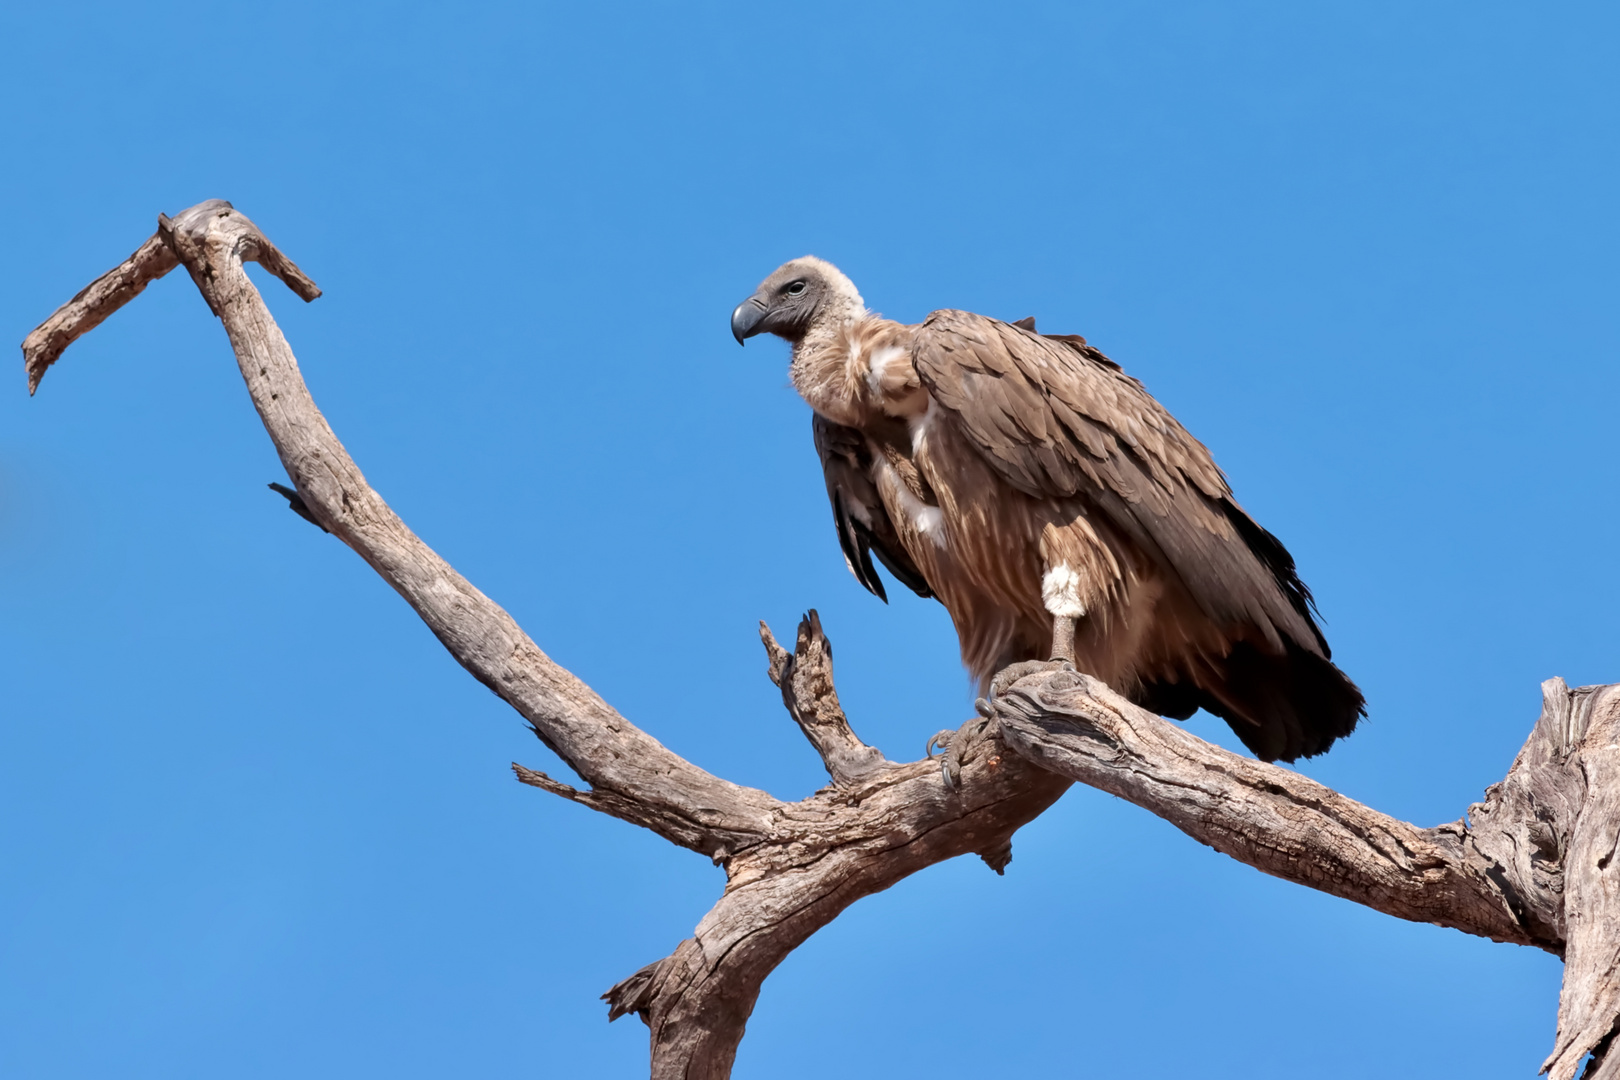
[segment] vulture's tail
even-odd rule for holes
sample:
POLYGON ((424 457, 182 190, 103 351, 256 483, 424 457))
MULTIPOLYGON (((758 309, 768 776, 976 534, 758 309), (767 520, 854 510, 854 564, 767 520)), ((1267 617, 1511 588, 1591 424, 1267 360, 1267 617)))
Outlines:
POLYGON ((1358 687, 1328 659, 1288 641, 1285 655, 1268 654, 1243 641, 1210 671, 1200 672, 1199 686, 1188 682, 1148 684, 1135 695, 1140 706, 1176 719, 1186 719, 1199 707, 1226 720, 1244 744, 1261 760, 1290 762, 1325 752, 1335 740, 1351 733, 1365 712, 1365 699, 1358 687))

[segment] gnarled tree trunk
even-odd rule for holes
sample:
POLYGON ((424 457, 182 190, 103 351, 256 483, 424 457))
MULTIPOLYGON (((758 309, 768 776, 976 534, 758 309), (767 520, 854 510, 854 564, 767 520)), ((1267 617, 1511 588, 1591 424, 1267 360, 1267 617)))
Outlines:
POLYGON ((726 1078, 762 981, 793 949, 855 901, 941 860, 975 852, 1000 874, 1010 859, 1012 834, 1077 782, 1106 790, 1161 816, 1198 840, 1262 871, 1405 918, 1550 951, 1567 962, 1555 1045, 1542 1071, 1570 1080, 1586 1058, 1586 1077, 1620 1080, 1620 1054, 1609 1054, 1620 1003, 1620 687, 1567 688, 1559 678, 1543 684, 1544 710, 1508 775, 1457 821, 1425 829, 1380 814, 1290 770, 1231 754, 1131 704, 1092 677, 1065 671, 1029 675, 945 741, 948 761, 889 762, 857 737, 837 701, 829 646, 813 610, 802 622, 791 654, 761 625, 771 679, 830 774, 828 787, 792 804, 714 776, 668 750, 545 655, 509 616, 416 537, 368 484, 307 392, 290 348, 243 267, 257 260, 308 302, 321 292, 232 205, 213 199, 159 222, 157 234, 42 323, 22 344, 31 394, 66 347, 176 266, 184 266, 227 332, 247 388, 295 488, 280 488, 296 510, 352 548, 403 597, 467 671, 508 702, 589 786, 581 790, 514 763, 518 780, 649 829, 724 866, 726 889, 690 939, 606 992, 610 1020, 633 1011, 650 1027, 653 1078, 726 1078))

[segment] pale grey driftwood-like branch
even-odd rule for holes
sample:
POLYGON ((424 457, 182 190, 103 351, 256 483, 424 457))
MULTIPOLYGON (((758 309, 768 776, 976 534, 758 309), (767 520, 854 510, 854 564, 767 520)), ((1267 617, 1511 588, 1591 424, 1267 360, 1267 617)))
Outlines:
POLYGON ((706 854, 727 870, 726 892, 689 941, 607 993, 611 1016, 635 1011, 649 1024, 654 1078, 724 1078, 764 977, 798 944, 853 902, 929 864, 961 854, 979 853, 998 870, 1007 864, 1011 833, 1055 801, 1069 781, 985 746, 967 760, 962 791, 947 793, 931 763, 894 766, 857 739, 838 705, 831 677, 831 649, 813 616, 801 624, 795 654, 787 655, 765 630, 768 654, 790 712, 826 762, 836 784, 792 805, 714 776, 680 758, 613 710, 582 682, 547 658, 502 609, 474 588, 408 529, 369 486, 309 395, 290 348, 242 265, 255 258, 307 300, 319 295, 315 285, 230 204, 215 199, 160 222, 135 271, 126 264, 97 280, 29 337, 25 352, 32 378, 39 341, 48 341, 55 355, 140 291, 127 283, 163 263, 160 246, 185 267, 226 331, 250 395, 308 516, 354 550, 403 596, 459 663, 528 719, 535 733, 590 785, 581 790, 514 763, 521 781, 651 829, 673 842, 706 854))
POLYGON ((1620 1015, 1620 868, 1613 864, 1620 833, 1620 687, 1569 688, 1558 678, 1543 684, 1544 712, 1504 781, 1491 787, 1462 820, 1422 829, 1371 809, 1288 769, 1229 753, 1132 704, 1088 675, 1066 672, 1017 683, 997 704, 1000 738, 1013 750, 1046 769, 1137 803, 1201 842, 1263 871, 1410 920, 1428 922, 1504 942, 1535 946, 1566 958, 1555 1051, 1543 1067, 1557 1080, 1570 1080, 1586 1053, 1594 1056, 1585 1074, 1594 1080, 1620 1077, 1620 1056, 1606 1054, 1620 1015))
POLYGON ((725 892, 688 941, 608 991, 610 1018, 634 1011, 649 1024, 654 1078, 724 1079, 764 979, 789 952, 852 903, 940 860, 975 852, 1000 873, 1008 863, 1011 836, 1077 780, 1134 801, 1212 847, 1271 874, 1397 915, 1559 953, 1567 962, 1555 1049, 1546 1066, 1556 1080, 1569 1080, 1586 1055, 1590 1079, 1620 1080, 1620 1055, 1609 1052, 1620 1009, 1620 748, 1620 693, 1614 688, 1567 689, 1559 679, 1546 683, 1544 713, 1506 779, 1457 822, 1425 829, 1387 817, 1291 771, 1222 751, 1126 701, 1096 680, 1067 671, 1030 674, 1002 693, 995 707, 948 738, 950 785, 931 759, 897 766, 857 738, 836 698, 829 645, 813 612, 802 622, 791 654, 761 625, 771 674, 790 713, 827 766, 833 784, 796 804, 717 778, 669 751, 544 655, 510 618, 416 537, 369 486, 311 399, 290 349, 241 264, 256 259, 308 301, 320 291, 241 214, 216 199, 160 221, 158 234, 50 317, 23 344, 31 392, 62 350, 175 265, 184 265, 226 330, 250 395, 294 485, 293 504, 353 549, 402 595, 460 664, 509 703, 589 786, 583 790, 514 763, 520 781, 639 825, 710 857, 727 871, 725 892))
POLYGON ((145 242, 123 263, 99 277, 27 336, 22 345, 30 395, 35 393, 44 374, 71 342, 93 329, 119 308, 141 293, 149 283, 162 277, 179 264, 174 252, 161 236, 155 235, 145 242))
POLYGON ((243 258, 256 258, 308 300, 319 294, 311 281, 273 247, 250 221, 225 202, 210 201, 160 222, 160 235, 170 243, 228 334, 251 398, 304 505, 321 525, 357 552, 402 595, 457 660, 528 719, 541 739, 595 789, 638 805, 641 823, 676 843, 710 854, 756 842, 766 831, 776 801, 764 793, 727 782, 690 764, 619 715, 578 679, 551 661, 500 607, 483 595, 408 529, 367 482, 312 400, 290 348, 244 269, 243 258))

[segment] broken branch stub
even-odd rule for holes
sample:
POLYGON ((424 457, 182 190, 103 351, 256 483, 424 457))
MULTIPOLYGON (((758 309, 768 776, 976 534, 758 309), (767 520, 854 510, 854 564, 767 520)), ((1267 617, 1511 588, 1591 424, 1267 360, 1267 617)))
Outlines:
POLYGON ((818 753, 835 785, 845 787, 870 777, 883 769, 896 767, 879 750, 864 743, 854 732, 839 702, 833 680, 831 646, 823 632, 818 613, 812 608, 800 622, 793 653, 780 646, 764 622, 760 623, 760 635, 767 652, 769 677, 781 690, 785 708, 818 753))
POLYGON ((313 402, 291 350, 241 264, 256 259, 306 301, 321 295, 312 281, 227 202, 212 200, 160 221, 157 234, 55 312, 22 343, 30 393, 68 346, 177 265, 183 265, 226 331, 247 389, 294 487, 278 491, 358 554, 405 599, 462 667, 513 706, 586 785, 580 789, 514 763, 520 781, 645 828, 711 858, 727 872, 724 893, 686 942, 609 990, 610 1018, 634 1011, 649 1024, 654 1078, 723 1080, 764 979, 792 950, 854 902, 944 859, 975 852, 999 872, 1007 864, 1012 833, 1048 808, 1074 780, 1114 793, 1172 822, 1195 839, 1268 873, 1396 915, 1551 951, 1567 960, 1557 1036, 1545 1069, 1557 1080, 1570 1080, 1584 1056, 1592 1080, 1620 1080, 1620 1054, 1611 1054, 1620 990, 1620 690, 1545 683, 1543 714, 1508 775, 1460 820, 1428 829, 1387 817, 1285 768, 1230 754, 1137 707, 1095 680, 1069 672, 1031 674, 1001 694, 992 713, 952 736, 953 787, 932 760, 895 764, 858 738, 837 699, 829 644, 814 611, 806 615, 790 653, 761 625, 771 679, 834 782, 808 798, 792 803, 715 776, 674 754, 545 655, 509 616, 414 535, 366 481, 313 402))
POLYGON ((96 279, 26 337, 22 345, 30 396, 36 392, 45 372, 74 340, 93 329, 144 290, 146 286, 178 266, 174 252, 161 235, 154 235, 119 265, 96 279))

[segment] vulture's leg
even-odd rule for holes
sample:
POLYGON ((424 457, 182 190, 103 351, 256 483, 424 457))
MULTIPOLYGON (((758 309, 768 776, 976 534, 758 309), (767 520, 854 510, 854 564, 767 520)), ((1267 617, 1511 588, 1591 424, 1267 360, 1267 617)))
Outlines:
POLYGON ((1077 504, 1065 503, 1051 507, 1054 517, 1041 528, 1038 549, 1041 569, 1040 598, 1047 614, 1051 617, 1052 635, 1049 656, 1054 662, 1076 663, 1075 641, 1078 621, 1107 601, 1111 585, 1118 576, 1118 561, 1110 548, 1087 522, 1084 510, 1077 504))
POLYGON ((1073 567, 1089 565, 1077 548, 1075 538, 1049 524, 1042 533, 1041 552, 1045 567, 1041 582, 1042 600, 1053 621, 1052 660, 1030 660, 1013 663, 995 673, 991 680, 987 696, 975 702, 980 716, 955 731, 941 731, 928 741, 926 751, 931 757, 936 747, 944 751, 941 757, 942 776, 947 787, 954 790, 959 786, 961 769, 995 733, 994 704, 998 696, 1025 676, 1057 670, 1074 670, 1076 623, 1087 612, 1088 580, 1073 567))
POLYGON ((928 741, 924 751, 931 757, 936 749, 943 751, 941 758, 942 775, 946 786, 952 790, 957 790, 962 766, 973 757, 976 748, 994 735, 994 704, 997 698, 1017 681, 1029 675, 1064 669, 1074 670, 1074 640, 1076 617, 1064 614, 1054 614, 1052 659, 1047 661, 1024 661, 1011 664, 999 671, 992 677, 987 697, 978 699, 975 706, 981 715, 954 732, 947 730, 939 732, 928 741))
POLYGON ((1055 662, 1063 662, 1072 666, 1075 662, 1074 639, 1077 619, 1072 616, 1061 614, 1053 614, 1053 643, 1051 651, 1051 659, 1055 662))

